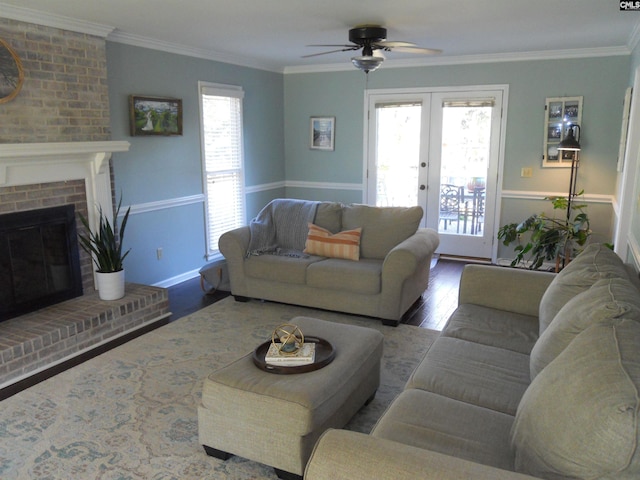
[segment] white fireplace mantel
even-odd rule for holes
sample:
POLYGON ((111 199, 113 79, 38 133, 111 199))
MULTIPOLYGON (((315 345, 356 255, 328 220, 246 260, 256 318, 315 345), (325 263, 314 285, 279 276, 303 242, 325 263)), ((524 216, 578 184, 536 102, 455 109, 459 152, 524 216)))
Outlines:
POLYGON ((93 208, 88 208, 89 222, 95 226, 97 208, 101 208, 111 219, 113 215, 111 181, 109 167, 109 160, 113 152, 127 152, 131 144, 126 141, 93 141, 84 142, 0 144, 0 187, 6 187, 83 179, 85 183, 88 206, 93 208))
POLYGON ((92 229, 96 229, 99 223, 99 210, 109 219, 113 220, 113 208, 111 178, 109 160, 114 152, 128 152, 131 143, 124 141, 91 141, 89 142, 68 142, 0 144, 0 188, 71 181, 84 181, 87 206, 87 219, 92 229))

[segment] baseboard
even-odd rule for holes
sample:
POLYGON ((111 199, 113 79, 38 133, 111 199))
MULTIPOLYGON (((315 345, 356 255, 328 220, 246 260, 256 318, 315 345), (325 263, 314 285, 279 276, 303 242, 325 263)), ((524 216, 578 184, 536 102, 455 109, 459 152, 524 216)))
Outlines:
POLYGON ((173 286, 200 276, 199 271, 200 269, 189 271, 184 273, 164 280, 151 285, 155 287, 168 288, 173 286))
POLYGON ((439 254, 439 258, 448 260, 453 261, 458 261, 467 263, 471 263, 492 264, 491 259, 478 257, 461 256, 445 254, 439 254))

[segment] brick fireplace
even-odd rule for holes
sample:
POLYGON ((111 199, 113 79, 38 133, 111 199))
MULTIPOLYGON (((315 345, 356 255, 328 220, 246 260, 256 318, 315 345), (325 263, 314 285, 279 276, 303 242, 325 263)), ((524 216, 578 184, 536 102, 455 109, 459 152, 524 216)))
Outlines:
MULTIPOLYGON (((127 284, 125 298, 115 301, 101 301, 96 293, 91 258, 82 250, 81 266, 84 295, 0 323, 0 389, 24 379, 36 373, 135 330, 164 319, 170 316, 167 291, 161 288, 131 284, 127 284)), ((74 204, 77 212, 82 212, 92 226, 97 224, 99 207, 109 217, 113 217, 113 203, 109 163, 112 153, 127 151, 130 143, 123 141, 91 141, 87 142, 32 143, 28 144, 0 144, 0 214, 61 205, 74 204)))

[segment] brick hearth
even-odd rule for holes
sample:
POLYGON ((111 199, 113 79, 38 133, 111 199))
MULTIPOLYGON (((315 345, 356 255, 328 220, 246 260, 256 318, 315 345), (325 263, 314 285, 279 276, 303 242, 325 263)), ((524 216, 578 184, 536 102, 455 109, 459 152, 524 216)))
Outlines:
POLYGON ((101 301, 95 291, 76 298, 0 323, 0 388, 4 387, 118 337, 166 318, 170 316, 168 295, 168 291, 163 288, 134 284, 126 284, 126 296, 117 301, 101 301))

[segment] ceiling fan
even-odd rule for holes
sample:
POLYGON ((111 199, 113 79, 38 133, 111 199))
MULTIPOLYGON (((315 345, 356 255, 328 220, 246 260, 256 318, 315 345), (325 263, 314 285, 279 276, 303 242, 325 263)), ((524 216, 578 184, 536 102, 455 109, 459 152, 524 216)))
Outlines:
POLYGON ((375 25, 365 25, 352 28, 349 31, 349 40, 352 44, 338 45, 308 45, 311 47, 342 47, 337 49, 319 53, 306 55, 303 58, 311 57, 344 51, 353 51, 362 49, 362 56, 352 57, 352 64, 367 73, 376 69, 381 65, 384 60, 384 56, 381 52, 389 52, 393 51, 407 53, 430 54, 440 54, 442 50, 419 47, 413 43, 401 41, 386 41, 387 29, 383 27, 375 25))

